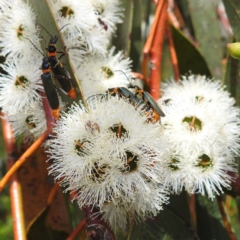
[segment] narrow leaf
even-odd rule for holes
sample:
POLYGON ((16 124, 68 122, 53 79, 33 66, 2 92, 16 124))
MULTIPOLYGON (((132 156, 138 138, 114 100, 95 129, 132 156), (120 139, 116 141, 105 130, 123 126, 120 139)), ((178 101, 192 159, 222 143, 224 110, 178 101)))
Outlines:
POLYGON ((238 0, 223 0, 224 5, 226 10, 227 15, 231 24, 234 34, 235 37, 237 41, 240 41, 240 31, 239 27, 240 23, 240 1, 238 0))
POLYGON ((221 38, 219 24, 216 12, 216 6, 214 2, 213 3, 203 4, 200 6, 200 3, 198 1, 194 1, 188 0, 189 8, 191 9, 190 13, 193 24, 195 36, 202 52, 213 76, 221 79, 222 69, 221 61, 223 54, 221 38), (201 11, 199 8, 201 7, 201 11))
POLYGON ((175 47, 179 64, 179 68, 181 75, 187 74, 190 72, 193 74, 198 74, 205 75, 211 78, 211 74, 208 66, 202 54, 199 49, 195 46, 193 42, 185 36, 184 35, 181 31, 176 29, 172 26, 172 29, 171 27, 175 47))

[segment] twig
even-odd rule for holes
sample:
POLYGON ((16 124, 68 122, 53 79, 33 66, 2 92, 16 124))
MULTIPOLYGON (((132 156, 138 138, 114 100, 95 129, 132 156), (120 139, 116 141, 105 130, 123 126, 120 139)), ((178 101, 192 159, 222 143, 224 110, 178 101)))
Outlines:
POLYGON ((42 100, 43 107, 45 114, 45 116, 47 124, 47 129, 48 129, 50 133, 52 129, 52 128, 56 121, 52 115, 51 109, 49 105, 48 101, 46 97, 45 92, 40 92, 40 93, 42 100))
MULTIPOLYGON (((161 0, 160 4, 159 2, 157 6, 157 7, 153 24, 152 24, 150 32, 146 42, 143 49, 143 53, 142 68, 142 73, 146 78, 147 74, 147 59, 151 49, 153 41, 157 28, 157 27, 159 20, 163 5, 163 4, 165 0, 161 0)), ((156 5, 158 1, 154 1, 154 2, 156 5)))
MULTIPOLYGON (((10 181, 10 190, 11 208, 13 224, 14 239, 17 240, 24 240, 26 239, 26 235, 24 219, 22 202, 21 187, 20 183, 18 180, 17 175, 18 174, 14 173, 11 178, 10 181)), ((9 124, 4 118, 3 113, 2 115, 3 137, 4 139, 5 147, 7 155, 7 169, 9 170, 13 165, 17 158, 16 147, 16 145, 11 128, 9 124)))
POLYGON ((77 236, 84 228, 86 225, 85 219, 82 219, 71 234, 70 234, 66 240, 74 240, 77 236))
POLYGON ((115 237, 108 224, 102 219, 100 218, 103 216, 99 215, 95 215, 99 212, 97 209, 93 208, 90 206, 84 206, 82 209, 85 216, 86 226, 87 236, 89 240, 115 240, 115 237))
POLYGON ((47 204, 50 205, 54 199, 54 197, 55 197, 57 192, 59 188, 59 184, 57 183, 55 183, 50 192, 47 200, 47 204))
POLYGON ((8 171, 5 175, 0 182, 0 192, 12 176, 25 161, 36 151, 47 138, 50 132, 47 130, 31 145, 15 163, 8 171))
POLYGON ((167 40, 169 48, 170 55, 171 61, 173 67, 174 75, 175 80, 178 81, 180 80, 180 75, 179 70, 178 61, 175 49, 173 40, 171 31, 169 25, 168 21, 166 24, 166 32, 167 40))
POLYGON ((224 210, 224 209, 222 201, 222 197, 221 196, 217 196, 217 201, 220 213, 221 213, 222 219, 226 230, 228 234, 230 239, 233 240, 237 240, 237 238, 233 232, 231 228, 230 222, 229 224, 225 211, 224 210))
POLYGON ((164 34, 166 25, 167 17, 167 1, 163 0, 158 3, 158 5, 163 4, 161 14, 160 12, 160 17, 158 22, 157 27, 153 41, 152 47, 150 53, 150 93, 155 100, 159 99, 160 95, 160 91, 161 73, 162 52, 164 41, 164 34))
POLYGON ((189 199, 189 207, 191 218, 192 227, 195 231, 197 227, 196 207, 196 199, 195 194, 192 194, 189 199))
POLYGON ((137 78, 141 80, 147 84, 149 84, 150 80, 146 77, 147 76, 136 72, 131 72, 132 77, 137 78))

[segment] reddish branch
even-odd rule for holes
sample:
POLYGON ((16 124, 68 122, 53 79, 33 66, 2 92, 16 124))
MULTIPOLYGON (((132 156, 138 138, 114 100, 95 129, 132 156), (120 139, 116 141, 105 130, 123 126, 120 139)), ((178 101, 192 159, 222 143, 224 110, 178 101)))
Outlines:
POLYGON ((78 235, 84 228, 86 225, 85 219, 81 220, 74 230, 68 237, 66 240, 74 240, 78 235))
POLYGON ((167 17, 167 1, 163 0, 158 3, 158 5, 162 5, 162 11, 160 12, 160 16, 159 20, 157 24, 156 30, 152 44, 152 46, 150 52, 150 93, 155 100, 159 99, 160 95, 160 91, 161 73, 161 66, 163 49, 164 39, 164 34, 166 25, 167 17))
POLYGON ((28 160, 28 159, 43 143, 48 137, 52 130, 53 125, 55 122, 55 121, 51 113, 51 109, 50 108, 46 97, 44 92, 41 92, 43 106, 46 118, 47 124, 47 130, 31 145, 15 163, 8 171, 1 181, 0 182, 0 192, 6 184, 14 173, 15 173, 24 162, 28 160))
MULTIPOLYGON (((19 182, 17 177, 17 173, 14 173, 10 179, 10 190, 11 208, 13 223, 14 240, 25 240, 26 236, 24 220, 22 203, 21 186, 19 182)), ((3 135, 7 157, 7 169, 9 170, 14 164, 14 163, 17 159, 17 153, 15 140, 13 136, 11 128, 7 121, 3 118, 2 117, 3 135)))
MULTIPOLYGON (((159 18, 160 20, 160 15, 162 10, 163 4, 165 0, 161 0, 157 6, 157 7, 153 23, 151 27, 151 28, 150 32, 143 49, 143 54, 142 69, 142 73, 147 79, 147 59, 150 52, 155 34, 158 26, 159 18)), ((156 5, 158 1, 155 1, 155 3, 156 5)))
POLYGON ((53 116, 52 115, 51 109, 48 102, 47 98, 45 94, 45 92, 40 92, 40 94, 42 98, 43 109, 44 109, 47 126, 47 130, 48 129, 50 133, 52 129, 52 128, 56 121, 55 120, 53 116))
POLYGON ((191 218, 192 228, 196 230, 197 228, 197 224, 196 209, 196 199, 195 194, 192 194, 189 199, 189 207, 191 218))
POLYGON ((86 226, 87 236, 89 240, 115 240, 114 234, 113 233, 108 224, 102 219, 100 218, 103 216, 99 215, 96 217, 97 212, 98 214, 98 210, 89 206, 84 206, 82 209, 85 216, 86 226))
POLYGON ((49 134, 49 131, 45 131, 33 144, 29 147, 15 163, 8 171, 5 175, 0 182, 0 192, 12 176, 19 168, 24 162, 28 160, 28 159, 41 145, 47 138, 49 134))
POLYGON ((224 209, 222 201, 222 197, 221 196, 217 196, 217 199, 219 210, 221 214, 224 225, 228 234, 230 239, 233 240, 237 240, 237 238, 233 232, 231 228, 230 222, 229 224, 225 211, 224 210, 224 209))
POLYGON ((178 61, 175 49, 173 40, 171 30, 168 22, 167 21, 166 28, 166 32, 167 40, 169 48, 170 55, 171 61, 173 67, 174 75, 175 80, 178 81, 180 80, 180 75, 179 70, 178 61))
POLYGON ((57 183, 55 183, 50 192, 47 200, 47 204, 50 205, 54 199, 56 195, 59 188, 59 184, 57 183))
POLYGON ((149 54, 149 52, 150 52, 154 37, 158 27, 158 24, 162 10, 164 2, 167 2, 164 0, 160 0, 160 2, 158 3, 154 19, 150 32, 143 49, 143 54, 149 54))
POLYGON ((147 76, 136 72, 131 72, 132 77, 142 80, 144 82, 146 83, 144 84, 149 84, 149 82, 150 80, 146 77, 147 76))

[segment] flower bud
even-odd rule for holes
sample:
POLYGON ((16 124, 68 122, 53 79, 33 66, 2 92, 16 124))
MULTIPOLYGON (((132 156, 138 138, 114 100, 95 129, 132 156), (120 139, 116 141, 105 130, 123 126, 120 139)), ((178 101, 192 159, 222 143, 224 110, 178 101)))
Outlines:
POLYGON ((232 57, 236 59, 240 59, 240 42, 234 42, 236 43, 231 43, 227 44, 227 46, 229 53, 232 57))

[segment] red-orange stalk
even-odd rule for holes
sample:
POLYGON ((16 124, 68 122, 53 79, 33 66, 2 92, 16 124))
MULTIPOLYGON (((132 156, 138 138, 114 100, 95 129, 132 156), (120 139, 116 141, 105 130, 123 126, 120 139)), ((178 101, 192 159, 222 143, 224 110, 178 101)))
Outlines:
MULTIPOLYGON (((142 69, 142 73, 147 79, 147 59, 151 49, 154 37, 157 30, 157 27, 159 20, 163 5, 163 4, 165 0, 161 0, 158 4, 157 7, 153 23, 151 27, 150 32, 143 49, 143 54, 142 69)), ((155 4, 157 4, 157 1, 155 1, 155 4)))
POLYGON ((85 228, 86 224, 85 219, 82 219, 73 231, 68 237, 66 240, 72 240, 76 239, 76 238, 81 231, 85 228))
POLYGON ((189 199, 189 207, 191 218, 191 220, 192 228, 196 230, 197 226, 196 208, 195 205, 196 207, 196 198, 195 194, 192 194, 189 199))
POLYGON ((228 234, 230 239, 233 240, 237 240, 237 238, 233 232, 231 228, 231 226, 229 222, 228 221, 226 214, 224 210, 222 199, 222 197, 221 196, 217 196, 217 201, 220 213, 222 217, 223 222, 226 230, 228 234))
POLYGON ((47 130, 29 147, 15 163, 8 171, 5 175, 0 182, 0 192, 12 176, 24 162, 28 160, 29 157, 36 151, 47 138, 49 134, 49 131, 47 130))
POLYGON ((151 49, 150 52, 150 93, 155 100, 159 99, 160 95, 160 91, 161 73, 161 67, 163 48, 164 40, 164 36, 167 18, 167 1, 163 0, 158 3, 159 4, 163 4, 162 10, 160 13, 160 17, 157 26, 151 49))
POLYGON ((167 40, 169 48, 170 55, 171 61, 173 67, 174 75, 175 80, 178 81, 180 80, 180 75, 177 56, 175 49, 173 40, 171 31, 168 21, 166 24, 166 32, 167 40))
MULTIPOLYGON (((17 173, 15 172, 10 179, 10 190, 11 208, 13 224, 13 228, 14 238, 16 240, 25 240, 26 238, 26 234, 24 220, 23 208, 22 204, 21 185, 17 177, 17 173)), ((14 163, 17 159, 17 149, 14 137, 13 136, 12 130, 8 122, 3 118, 2 119, 3 135, 7 157, 7 170, 9 170, 14 164, 14 163)))

